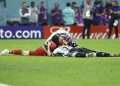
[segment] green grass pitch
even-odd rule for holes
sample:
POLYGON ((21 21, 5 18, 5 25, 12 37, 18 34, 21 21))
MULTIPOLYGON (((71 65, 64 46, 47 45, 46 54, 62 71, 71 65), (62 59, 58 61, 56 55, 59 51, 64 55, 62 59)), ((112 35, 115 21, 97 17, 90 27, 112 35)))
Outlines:
MULTIPOLYGON (((93 57, 89 58, 73 58, 53 57, 42 57, 24 56, 0 56, 0 83, 7 84, 11 86, 120 86, 120 58, 115 57, 111 58, 97 58, 93 57)), ((120 40, 78 40, 77 43, 82 47, 86 47, 92 49, 114 53, 120 53, 120 40)), ((0 50, 4 49, 8 48, 6 49, 18 48, 28 50, 28 49, 33 50, 43 44, 44 40, 0 40, 0 50)))

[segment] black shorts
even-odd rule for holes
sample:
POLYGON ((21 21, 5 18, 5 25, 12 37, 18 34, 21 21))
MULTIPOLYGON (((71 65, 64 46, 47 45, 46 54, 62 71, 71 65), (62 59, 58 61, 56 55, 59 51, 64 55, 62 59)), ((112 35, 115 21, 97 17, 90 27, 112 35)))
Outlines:
POLYGON ((69 51, 72 52, 82 52, 87 53, 98 52, 96 51, 85 48, 73 48, 69 51))

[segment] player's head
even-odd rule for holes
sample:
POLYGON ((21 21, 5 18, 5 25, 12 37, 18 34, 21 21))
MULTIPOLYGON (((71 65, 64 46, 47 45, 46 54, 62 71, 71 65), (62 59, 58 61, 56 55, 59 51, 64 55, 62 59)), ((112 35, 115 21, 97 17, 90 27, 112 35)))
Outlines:
POLYGON ((92 0, 86 0, 87 4, 91 4, 92 0))
POLYGON ((23 8, 27 7, 28 6, 27 2, 23 1, 21 5, 23 8))
POLYGON ((67 2, 66 5, 66 7, 71 7, 71 3, 67 2))
POLYGON ((50 43, 50 49, 53 51, 56 47, 57 49, 57 45, 53 42, 50 43))
POLYGON ((35 7, 35 2, 33 0, 31 3, 31 7, 35 7))
POLYGON ((71 38, 69 36, 65 35, 61 35, 60 38, 62 44, 65 45, 67 45, 70 41, 71 43, 71 38))
POLYGON ((40 2, 40 6, 44 6, 44 1, 43 0, 40 2))
POLYGON ((59 4, 57 2, 54 4, 54 8, 57 9, 59 8, 59 4))

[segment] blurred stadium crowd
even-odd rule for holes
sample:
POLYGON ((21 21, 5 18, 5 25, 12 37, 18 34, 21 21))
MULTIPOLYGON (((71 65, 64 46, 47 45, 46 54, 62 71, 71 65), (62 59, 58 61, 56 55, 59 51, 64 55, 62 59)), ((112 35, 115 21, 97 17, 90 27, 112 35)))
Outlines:
POLYGON ((84 0, 82 5, 80 7, 75 1, 71 3, 66 3, 66 7, 63 9, 61 9, 59 8, 60 4, 56 2, 54 4, 54 8, 52 9, 50 14, 48 15, 47 9, 44 1, 41 1, 39 6, 36 6, 36 4, 33 0, 29 5, 26 1, 22 2, 21 7, 19 11, 20 16, 21 18, 21 22, 24 23, 39 23, 43 25, 48 24, 59 25, 63 24, 66 25, 70 25, 75 24, 82 25, 84 23, 84 19, 87 18, 87 19, 91 19, 93 24, 107 24, 109 20, 112 16, 112 14, 116 14, 114 15, 119 16, 120 11, 119 0, 109 0, 104 7, 102 0, 95 0, 93 3, 93 0, 84 0), (48 20, 52 21, 48 23, 48 20), (51 15, 50 16, 50 17, 47 16, 51 15))
MULTIPOLYGON (((115 0, 110 0, 109 3, 108 1, 104 7, 103 4, 102 0, 95 0, 93 3, 93 0, 84 0, 82 5, 80 6, 78 6, 76 2, 69 3, 66 3, 66 7, 64 9, 60 9, 59 6, 60 4, 56 2, 54 5, 54 7, 51 11, 50 15, 51 20, 51 24, 56 25, 79 25, 84 26, 83 34, 83 38, 85 38, 85 32, 87 29, 87 37, 89 40, 90 36, 90 28, 91 24, 99 25, 100 24, 105 24, 103 25, 109 24, 109 31, 108 38, 110 38, 112 32, 112 28, 115 27, 116 38, 118 38, 118 27, 120 15, 120 10, 119 1, 115 0)), ((20 9, 19 13, 21 18, 21 22, 24 23, 41 23, 39 24, 44 25, 48 24, 48 14, 47 9, 44 4, 44 1, 41 1, 39 6, 37 8, 34 1, 32 1, 29 6, 26 2, 23 2, 20 9)))
POLYGON ((8 19, 7 24, 17 24, 15 23, 22 24, 39 24, 44 26, 45 25, 66 25, 64 26, 72 25, 76 25, 85 27, 83 29, 82 35, 83 33, 83 38, 84 40, 86 34, 88 39, 90 38, 90 26, 93 25, 107 25, 109 28, 109 32, 108 37, 109 39, 112 33, 112 28, 115 28, 116 39, 117 38, 119 37, 119 32, 118 27, 119 29, 120 10, 119 0, 108 0, 103 6, 103 0, 83 0, 83 3, 79 6, 77 2, 73 1, 74 2, 67 2, 65 8, 63 9, 60 8, 61 3, 55 2, 53 7, 50 12, 49 14, 48 9, 45 4, 45 1, 43 0, 42 2, 41 0, 39 6, 35 1, 31 1, 28 5, 28 2, 24 1, 21 3, 21 7, 19 9, 19 14, 20 18, 16 20, 9 20, 8 19))

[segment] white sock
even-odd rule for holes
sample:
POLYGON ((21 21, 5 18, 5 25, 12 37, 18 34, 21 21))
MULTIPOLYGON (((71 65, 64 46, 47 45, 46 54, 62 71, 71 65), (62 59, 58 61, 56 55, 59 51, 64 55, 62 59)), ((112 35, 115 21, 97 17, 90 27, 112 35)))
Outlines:
POLYGON ((9 50, 8 49, 4 49, 4 50, 0 52, 1 57, 3 55, 9 55, 9 50))
POLYGON ((22 54, 22 55, 27 56, 29 55, 29 51, 24 51, 23 49, 22 54))

